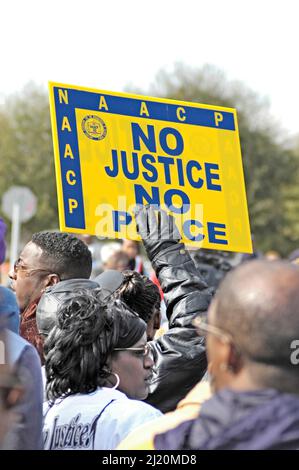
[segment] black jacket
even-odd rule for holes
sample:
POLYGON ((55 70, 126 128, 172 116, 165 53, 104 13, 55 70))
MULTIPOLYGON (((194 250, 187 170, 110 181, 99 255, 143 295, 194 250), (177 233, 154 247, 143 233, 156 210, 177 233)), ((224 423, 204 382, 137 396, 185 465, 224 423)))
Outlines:
MULTIPOLYGON (((183 244, 176 242, 165 242, 157 241, 156 245, 151 239, 151 249, 148 242, 144 240, 144 245, 163 290, 170 330, 160 338, 150 343, 153 352, 155 364, 152 384, 150 388, 150 395, 146 401, 164 412, 173 410, 179 402, 204 375, 207 365, 203 338, 198 336, 192 324, 194 316, 201 313, 205 315, 212 296, 212 292, 201 278, 189 254, 184 248, 183 244)), ((36 316, 39 331, 46 336, 55 324, 56 312, 59 304, 64 300, 75 295, 76 290, 84 288, 95 288, 99 284, 85 279, 73 279, 63 281, 47 289, 39 303, 36 316)))
MULTIPOLYGON (((169 323, 169 330, 158 339, 150 342, 155 362, 153 380, 150 390, 150 394, 146 401, 164 412, 173 410, 177 404, 205 374, 207 365, 204 342, 203 338, 198 336, 192 324, 192 319, 199 314, 205 315, 213 293, 201 278, 189 254, 185 249, 183 244, 174 242, 165 248, 162 243, 158 241, 161 247, 156 255, 152 257, 151 253, 157 250, 146 250, 161 285, 164 295, 169 323)), ((145 240, 144 242, 145 248, 147 248, 145 240)))
POLYGON ((56 323, 56 316, 59 306, 65 301, 75 297, 77 291, 84 289, 94 289, 98 287, 97 283, 87 279, 71 279, 65 280, 47 288, 39 301, 36 312, 36 322, 39 333, 46 337, 50 332, 56 323))

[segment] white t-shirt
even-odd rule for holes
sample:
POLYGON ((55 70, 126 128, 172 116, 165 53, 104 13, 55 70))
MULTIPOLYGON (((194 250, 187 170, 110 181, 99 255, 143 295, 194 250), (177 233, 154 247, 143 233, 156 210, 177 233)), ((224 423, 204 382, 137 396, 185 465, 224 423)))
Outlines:
POLYGON ((57 399, 51 408, 48 403, 44 403, 44 424, 43 433, 45 450, 112 450, 135 428, 148 421, 160 417, 162 413, 150 405, 141 401, 130 399, 120 391, 104 387, 92 393, 72 395, 62 399, 57 399))

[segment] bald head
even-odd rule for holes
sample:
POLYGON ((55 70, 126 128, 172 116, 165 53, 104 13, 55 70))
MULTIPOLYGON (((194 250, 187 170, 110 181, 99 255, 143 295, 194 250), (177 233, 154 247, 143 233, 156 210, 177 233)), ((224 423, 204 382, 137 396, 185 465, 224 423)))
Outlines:
POLYGON ((220 286, 214 303, 213 320, 215 324, 231 334, 240 350, 240 352, 250 360, 265 364, 269 364, 288 367, 290 360, 290 343, 295 339, 299 339, 299 267, 283 261, 252 261, 242 265, 228 274, 220 286))

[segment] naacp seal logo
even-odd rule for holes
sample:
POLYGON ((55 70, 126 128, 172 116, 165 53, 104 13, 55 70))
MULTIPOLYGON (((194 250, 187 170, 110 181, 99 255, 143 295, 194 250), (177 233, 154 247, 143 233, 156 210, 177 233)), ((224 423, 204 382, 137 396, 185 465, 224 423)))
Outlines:
POLYGON ((87 115, 82 121, 82 129, 85 135, 89 138, 93 140, 100 140, 104 139, 107 133, 107 129, 106 125, 102 119, 97 116, 93 115, 87 115))

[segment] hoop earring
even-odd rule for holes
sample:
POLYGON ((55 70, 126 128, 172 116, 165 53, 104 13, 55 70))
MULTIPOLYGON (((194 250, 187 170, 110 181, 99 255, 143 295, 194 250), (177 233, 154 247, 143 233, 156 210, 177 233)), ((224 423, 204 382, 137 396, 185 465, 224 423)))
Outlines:
POLYGON ((110 388, 114 389, 117 389, 119 385, 120 381, 119 375, 117 373, 111 372, 111 375, 114 375, 116 378, 116 384, 112 387, 110 388))

